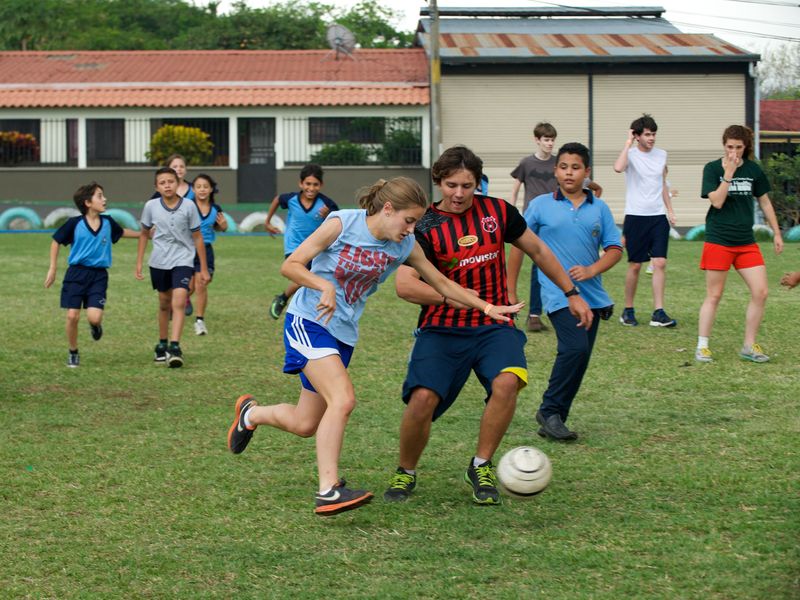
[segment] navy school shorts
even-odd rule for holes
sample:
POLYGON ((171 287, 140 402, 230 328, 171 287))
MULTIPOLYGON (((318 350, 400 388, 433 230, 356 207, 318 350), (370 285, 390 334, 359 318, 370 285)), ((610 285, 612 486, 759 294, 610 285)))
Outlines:
POLYGON ((642 216, 636 215, 626 215, 624 220, 623 231, 628 258, 628 262, 639 263, 649 262, 651 258, 667 258, 667 253, 670 229, 669 221, 665 215, 642 216))
POLYGON ((407 405, 413 391, 417 387, 429 388, 441 398, 433 414, 433 420, 437 419, 453 404, 467 380, 471 371, 475 373, 486 392, 485 402, 491 397, 492 382, 501 372, 512 372, 520 379, 520 388, 527 384, 527 365, 524 350, 527 339, 524 333, 513 327, 505 325, 488 325, 479 327, 448 328, 444 327, 427 327, 420 330, 414 344, 409 361, 407 375, 403 385, 402 398, 407 405))
POLYGON ((344 343, 335 338, 330 332, 317 322, 306 319, 287 312, 284 322, 284 341, 286 354, 284 363, 283 372, 290 374, 299 374, 302 386, 309 391, 317 392, 302 370, 310 360, 317 359, 332 355, 339 355, 345 368, 349 365, 355 347, 344 343))
POLYGON ((108 284, 108 273, 106 268, 88 267, 80 265, 70 265, 65 274, 61 290, 61 308, 68 309, 95 308, 104 309, 108 284))
POLYGON ((173 289, 182 288, 188 291, 190 283, 194 273, 193 267, 181 266, 170 269, 159 269, 150 267, 151 282, 154 289, 160 292, 166 292, 173 289))
MULTIPOLYGON (((215 262, 214 257, 214 252, 212 244, 205 244, 205 249, 207 264, 207 268, 210 275, 213 275, 215 262)), ((198 255, 195 253, 194 264, 194 272, 198 273, 201 271, 201 267, 198 255)))

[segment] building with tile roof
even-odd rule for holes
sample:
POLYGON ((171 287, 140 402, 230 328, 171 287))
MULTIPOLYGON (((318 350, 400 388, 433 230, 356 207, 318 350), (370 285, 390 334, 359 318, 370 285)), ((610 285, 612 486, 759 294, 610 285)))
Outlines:
POLYGON ((760 100, 760 132, 759 141, 761 148, 761 155, 764 159, 771 154, 779 152, 792 155, 800 146, 800 100, 760 100))

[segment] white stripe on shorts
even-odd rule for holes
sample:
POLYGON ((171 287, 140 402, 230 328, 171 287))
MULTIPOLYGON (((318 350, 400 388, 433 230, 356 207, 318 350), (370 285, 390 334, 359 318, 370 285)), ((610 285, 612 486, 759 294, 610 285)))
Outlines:
POLYGON ((308 334, 305 330, 304 321, 301 317, 289 314, 292 319, 291 323, 291 327, 296 337, 293 337, 287 333, 287 337, 292 348, 309 360, 319 359, 327 356, 340 354, 338 348, 328 347, 317 348, 312 346, 308 334))

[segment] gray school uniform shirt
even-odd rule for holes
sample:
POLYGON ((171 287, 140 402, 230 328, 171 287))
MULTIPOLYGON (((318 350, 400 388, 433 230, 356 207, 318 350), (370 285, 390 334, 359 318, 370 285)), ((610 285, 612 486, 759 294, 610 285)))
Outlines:
POLYGON ((153 268, 168 270, 181 266, 193 267, 196 250, 192 233, 199 230, 201 226, 200 216, 196 206, 192 201, 182 198, 173 209, 169 209, 164 203, 162 197, 149 200, 145 205, 140 220, 143 227, 148 230, 155 227, 155 232, 152 239, 153 249, 149 258, 148 265, 153 268))

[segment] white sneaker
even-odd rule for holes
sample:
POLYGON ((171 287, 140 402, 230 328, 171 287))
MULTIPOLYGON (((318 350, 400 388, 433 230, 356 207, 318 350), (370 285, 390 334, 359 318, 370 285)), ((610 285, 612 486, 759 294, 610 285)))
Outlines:
POLYGON ((652 275, 653 273, 653 266, 652 264, 648 264, 648 265, 645 272, 646 272, 646 274, 652 275))
POLYGON ((208 331, 204 322, 204 320, 196 320, 194 324, 194 328, 195 334, 199 336, 208 334, 208 331))
POLYGON ((699 362, 703 362, 708 363, 713 362, 712 351, 708 348, 697 348, 695 354, 695 360, 699 362))

